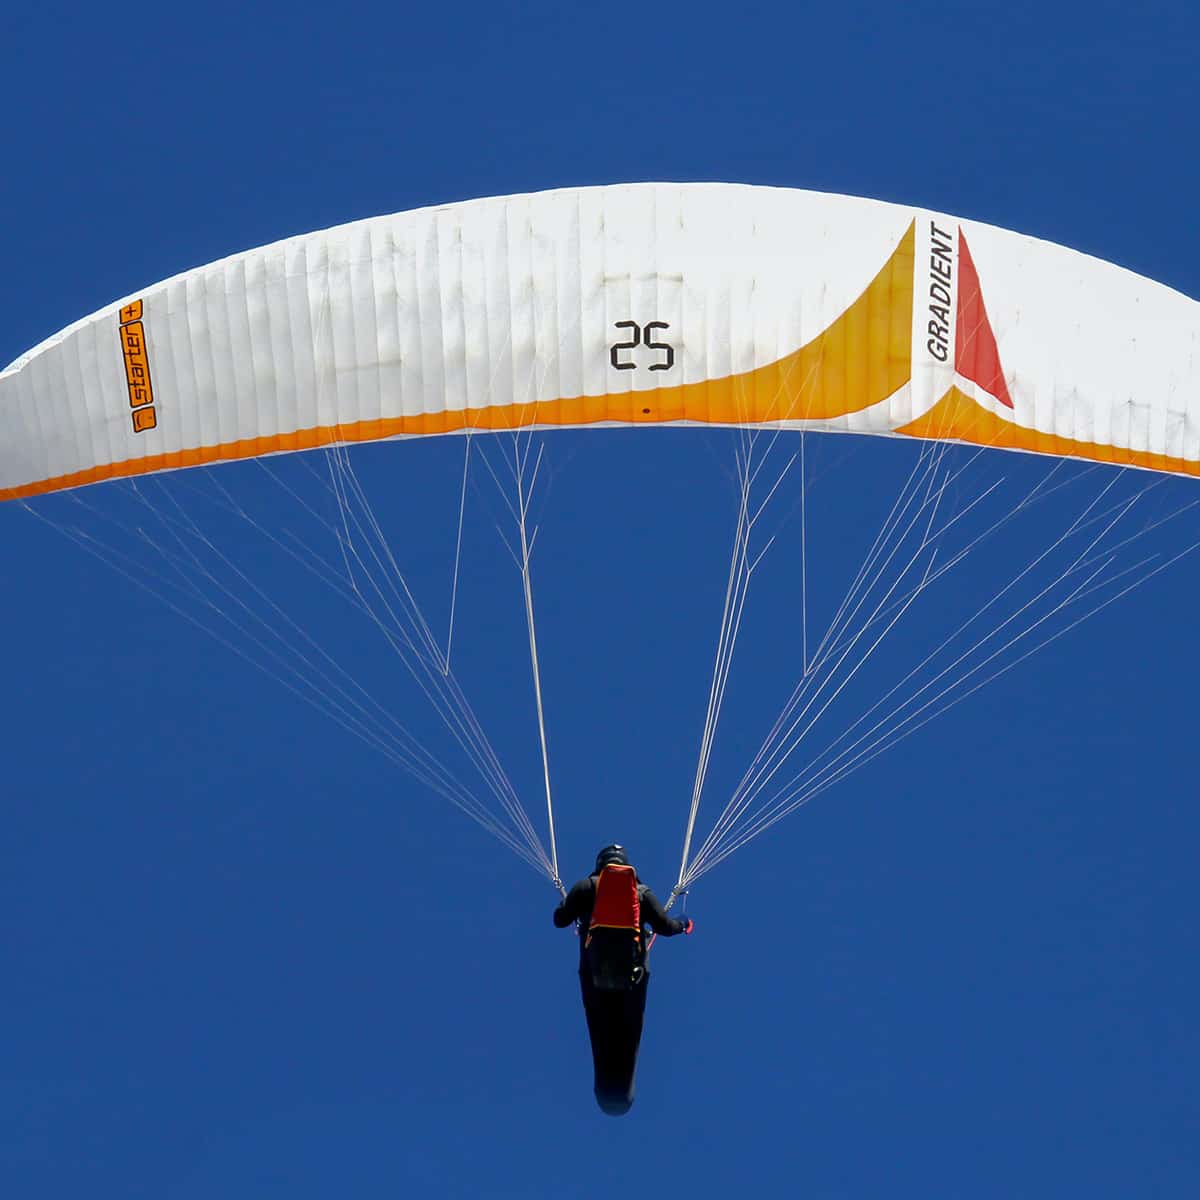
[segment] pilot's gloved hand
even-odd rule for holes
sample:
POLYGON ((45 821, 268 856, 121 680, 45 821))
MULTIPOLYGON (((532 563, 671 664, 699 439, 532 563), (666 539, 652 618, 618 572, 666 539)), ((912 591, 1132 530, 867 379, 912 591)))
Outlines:
POLYGON ((681 922, 682 926, 681 932, 685 935, 691 935, 694 929, 694 921, 690 918, 686 918, 681 922))

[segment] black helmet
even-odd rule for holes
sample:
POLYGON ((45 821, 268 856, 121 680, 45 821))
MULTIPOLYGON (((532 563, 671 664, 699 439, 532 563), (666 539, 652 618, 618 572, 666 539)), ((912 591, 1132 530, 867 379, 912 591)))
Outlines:
POLYGON ((599 873, 608 865, 617 865, 630 866, 629 859, 625 848, 618 844, 612 844, 602 849, 597 855, 595 865, 595 873, 599 873))

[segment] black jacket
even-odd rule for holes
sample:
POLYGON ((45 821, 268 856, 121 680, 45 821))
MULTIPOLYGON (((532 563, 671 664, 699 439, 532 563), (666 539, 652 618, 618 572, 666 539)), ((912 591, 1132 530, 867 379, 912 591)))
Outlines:
MULTIPOLYGON (((554 925, 558 928, 564 928, 576 921, 580 922, 585 931, 590 921, 595 899, 598 874, 593 875, 574 884, 564 899, 555 910, 553 916, 554 925)), ((683 933, 686 923, 670 917, 652 891, 645 884, 638 883, 638 893, 642 923, 655 933, 665 937, 670 937, 683 933)), ((585 937, 580 937, 581 961, 583 956, 585 937)))

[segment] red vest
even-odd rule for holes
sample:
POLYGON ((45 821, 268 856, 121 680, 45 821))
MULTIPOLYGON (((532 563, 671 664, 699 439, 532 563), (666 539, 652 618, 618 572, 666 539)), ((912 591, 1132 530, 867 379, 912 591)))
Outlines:
POLYGON ((636 871, 630 866, 611 864, 603 868, 596 883, 596 894, 588 931, 589 941, 593 931, 599 929, 631 930, 640 942, 641 932, 640 904, 636 871))
POLYGON ((637 876, 633 867, 611 864, 602 869, 595 885, 596 891, 591 918, 583 947, 584 961, 580 968, 589 971, 593 988, 599 991, 627 991, 635 987, 644 975, 641 923, 637 876))

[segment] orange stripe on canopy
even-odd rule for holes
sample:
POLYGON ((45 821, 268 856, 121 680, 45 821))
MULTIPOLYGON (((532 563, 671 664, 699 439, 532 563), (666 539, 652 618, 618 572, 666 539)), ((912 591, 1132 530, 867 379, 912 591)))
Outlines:
POLYGON ((1200 477, 1200 463, 1187 459, 1074 439, 1028 429, 995 415, 957 388, 953 388, 923 416, 897 429, 897 433, 920 438, 966 442, 984 446, 1025 451, 1143 468, 1200 477))

